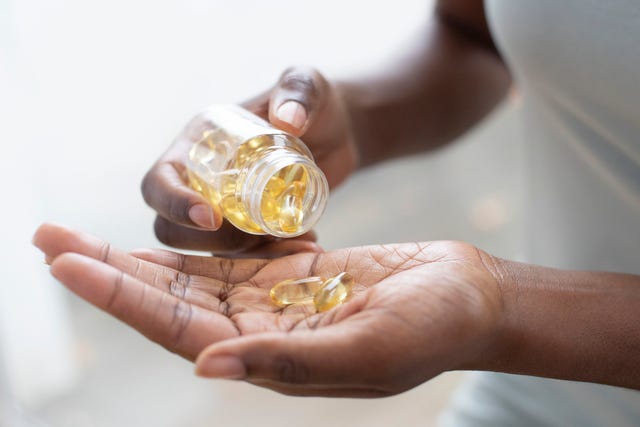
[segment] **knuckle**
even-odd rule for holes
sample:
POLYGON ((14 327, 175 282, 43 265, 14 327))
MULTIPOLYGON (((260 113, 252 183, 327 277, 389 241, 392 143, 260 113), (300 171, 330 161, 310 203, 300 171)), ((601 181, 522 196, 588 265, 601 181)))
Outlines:
POLYGON ((308 383, 310 376, 309 368, 304 364, 288 355, 284 354, 274 356, 272 368, 276 378, 276 380, 284 383, 295 384, 304 384, 308 383))
POLYGON ((141 182, 140 190, 147 205, 165 216, 174 215, 189 202, 180 192, 180 186, 184 167, 176 162, 159 161, 146 173, 141 182))
POLYGON ((322 86, 323 79, 319 72, 314 69, 302 67, 289 67, 282 75, 280 79, 280 86, 285 89, 292 92, 305 94, 311 97, 317 97, 322 86))
POLYGON ((289 67, 282 75, 278 85, 280 90, 277 93, 278 104, 287 100, 295 100, 302 104, 312 112, 320 108, 325 104, 330 92, 330 86, 327 80, 316 70, 312 68, 302 67, 289 67))
POLYGON ((105 305, 105 310, 112 313, 116 314, 116 301, 121 293, 122 291, 122 287, 124 280, 125 276, 124 272, 120 271, 114 280, 113 287, 111 294, 105 305))
POLYGON ((298 92, 310 93, 313 94, 316 90, 316 86, 314 82, 313 78, 307 75, 295 73, 291 73, 284 76, 281 82, 281 86, 286 89, 298 92))
POLYGON ((111 250, 111 244, 107 242, 103 242, 100 247, 99 250, 99 260, 104 263, 108 263, 111 250))
POLYGON ((169 282, 169 293, 174 296, 184 301, 188 296, 189 289, 191 285, 191 276, 180 271, 178 271, 173 279, 169 282))

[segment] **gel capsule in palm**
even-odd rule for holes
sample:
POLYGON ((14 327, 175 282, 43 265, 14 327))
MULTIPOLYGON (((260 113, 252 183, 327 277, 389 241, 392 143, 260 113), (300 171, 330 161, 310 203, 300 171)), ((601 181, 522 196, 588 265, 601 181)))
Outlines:
POLYGON ((324 278, 314 276, 301 279, 290 279, 282 281, 273 286, 270 291, 270 296, 273 302, 280 307, 285 307, 292 304, 296 304, 310 302, 314 302, 314 296, 325 282, 324 278))
POLYGON ((320 312, 327 311, 342 303, 348 296, 353 288, 354 280, 352 276, 345 272, 342 272, 334 277, 327 279, 317 291, 313 299, 316 310, 320 312))

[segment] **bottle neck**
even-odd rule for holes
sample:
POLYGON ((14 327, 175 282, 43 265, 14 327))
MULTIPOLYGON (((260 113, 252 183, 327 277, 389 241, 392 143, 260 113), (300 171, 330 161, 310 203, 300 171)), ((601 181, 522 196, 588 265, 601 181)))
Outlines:
POLYGON ((240 188, 241 199, 245 202, 248 214, 264 231, 278 237, 293 237, 306 233, 316 224, 325 209, 329 191, 325 176, 310 157, 291 147, 280 146, 275 149, 267 149, 256 158, 248 169, 240 188))

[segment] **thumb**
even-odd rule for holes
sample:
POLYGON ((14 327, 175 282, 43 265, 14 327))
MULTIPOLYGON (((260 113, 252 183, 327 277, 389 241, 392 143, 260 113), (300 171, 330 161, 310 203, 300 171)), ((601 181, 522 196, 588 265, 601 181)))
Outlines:
POLYGON ((328 97, 329 85, 326 79, 315 69, 300 67, 291 67, 284 71, 275 87, 271 93, 269 105, 269 119, 272 124, 296 136, 302 136, 313 121, 317 113, 322 107, 328 97))
POLYGON ((376 385, 386 383, 381 378, 393 363, 388 363, 389 352, 380 342, 376 343, 376 337, 365 328, 351 327, 346 322, 313 330, 260 333, 223 341, 212 345, 203 350, 196 360, 196 374, 203 377, 239 379, 277 385, 284 387, 293 385, 313 388, 320 386, 337 389, 346 387, 368 389, 374 389, 376 385))

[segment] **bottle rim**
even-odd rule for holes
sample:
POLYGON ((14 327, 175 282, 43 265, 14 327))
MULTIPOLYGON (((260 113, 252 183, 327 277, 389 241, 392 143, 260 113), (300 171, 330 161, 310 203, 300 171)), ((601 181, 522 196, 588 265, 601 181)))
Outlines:
POLYGON ((319 220, 325 210, 329 192, 328 183, 324 174, 310 158, 293 149, 275 150, 266 153, 260 162, 256 162, 248 171, 241 189, 241 197, 246 201, 248 213, 251 217, 265 232, 274 236, 287 238, 299 236, 311 230, 319 220), (307 190, 302 203, 304 215, 300 228, 294 233, 288 233, 269 225, 264 219, 261 212, 262 199, 267 184, 271 178, 283 169, 297 164, 305 168, 308 178, 307 190))

